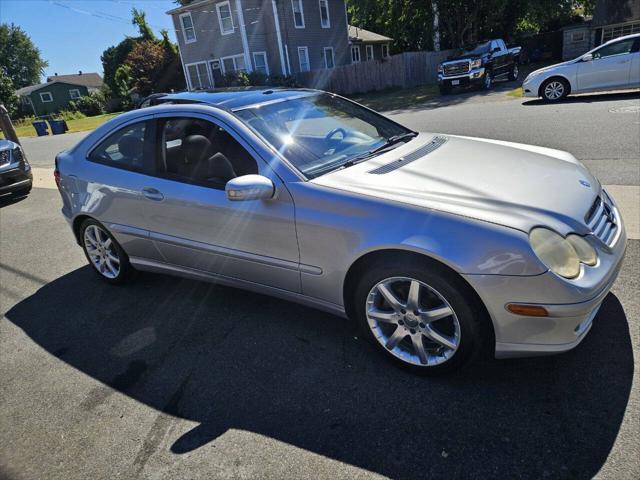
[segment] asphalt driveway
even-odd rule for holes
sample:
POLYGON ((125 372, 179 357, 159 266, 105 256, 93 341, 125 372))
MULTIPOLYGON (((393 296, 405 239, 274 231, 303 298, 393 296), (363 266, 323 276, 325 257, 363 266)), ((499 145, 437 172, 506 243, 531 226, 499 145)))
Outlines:
MULTIPOLYGON (((268 297, 219 286, 144 273, 129 287, 113 287, 96 280, 61 216, 58 192, 49 188, 36 188, 27 199, 0 204, 0 309, 5 313, 0 325, 0 478, 302 478, 589 478, 630 479, 639 477, 640 391, 635 367, 640 349, 640 240, 630 240, 624 267, 612 293, 606 299, 587 338, 578 348, 560 356, 504 361, 485 358, 477 365, 451 378, 417 378, 389 366, 341 318, 268 297)), ((640 140, 631 133, 640 130, 640 114, 611 114, 612 109, 634 106, 636 96, 613 97, 588 103, 572 102, 557 106, 523 105, 524 100, 504 99, 394 112, 395 117, 413 128, 491 137, 567 148, 605 173, 603 182, 636 190, 640 181, 640 140)), ((31 162, 47 169, 48 148, 40 154, 25 144, 31 162)))

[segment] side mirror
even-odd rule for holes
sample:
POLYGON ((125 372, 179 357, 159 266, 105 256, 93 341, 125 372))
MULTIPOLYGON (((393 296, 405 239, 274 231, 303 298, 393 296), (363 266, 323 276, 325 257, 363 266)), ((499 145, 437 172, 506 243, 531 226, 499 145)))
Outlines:
POLYGON ((234 178, 228 181, 225 186, 225 192, 228 200, 233 201, 262 200, 267 200, 273 198, 275 194, 275 187, 272 181, 264 176, 251 174, 253 175, 246 175, 234 178))
POLYGON ((588 62, 593 60, 593 55, 589 53, 590 54, 587 54, 582 57, 582 61, 584 62, 588 62))

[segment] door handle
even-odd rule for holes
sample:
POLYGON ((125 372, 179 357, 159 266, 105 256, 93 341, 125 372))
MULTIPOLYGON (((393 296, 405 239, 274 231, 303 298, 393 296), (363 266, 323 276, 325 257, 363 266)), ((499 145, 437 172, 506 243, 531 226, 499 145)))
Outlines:
POLYGON ((154 188, 150 187, 146 187, 142 189, 142 191, 143 195, 150 200, 159 201, 163 200, 164 198, 163 194, 158 190, 154 188))

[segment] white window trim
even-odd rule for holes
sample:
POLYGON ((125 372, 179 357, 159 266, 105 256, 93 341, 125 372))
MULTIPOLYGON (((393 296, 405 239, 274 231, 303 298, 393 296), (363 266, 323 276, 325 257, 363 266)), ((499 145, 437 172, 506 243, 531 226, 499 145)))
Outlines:
POLYGON ((197 37, 195 29, 195 24, 194 26, 192 15, 191 17, 191 12, 187 12, 179 15, 179 21, 183 36, 184 43, 187 44, 193 43, 197 41, 197 37), (190 18, 193 31, 194 38, 190 40, 187 38, 183 20, 184 17, 188 17, 190 18))
POLYGON ((382 57, 385 58, 390 56, 389 49, 389 44, 383 44, 381 47, 382 57), (386 49, 386 56, 385 53, 385 47, 386 49))
MULTIPOLYGON (((227 73, 226 68, 224 62, 226 60, 231 59, 233 63, 233 68, 234 68, 233 72, 237 72, 238 71, 237 67, 236 60, 238 57, 242 57, 246 64, 246 61, 245 56, 242 52, 241 54, 231 55, 223 57, 220 57, 220 62, 222 72, 225 74, 227 73)), ((247 66, 245 64, 245 69, 247 72, 249 71, 247 66)))
POLYGON ((308 48, 307 46, 300 46, 297 48, 298 54, 300 72, 307 72, 311 70, 310 59, 309 55, 308 48), (305 51, 305 55, 307 62, 307 70, 303 69, 302 58, 300 54, 301 50, 305 51))
POLYGON ((305 22, 303 4, 302 0, 291 0, 292 10, 292 14, 294 22, 294 27, 298 29, 304 29, 305 27, 305 22), (297 2, 299 6, 302 21, 302 25, 300 26, 296 25, 295 14, 294 6, 294 2, 297 2))
POLYGON ((80 90, 78 89, 70 89, 69 92, 70 98, 74 100, 77 99, 78 99, 81 97, 80 90), (77 95, 75 96, 71 93, 73 92, 77 92, 77 95))
POLYGON ((40 97, 42 103, 49 103, 53 102, 53 97, 51 93, 51 92, 46 91, 48 92, 41 92, 39 93, 40 97), (49 100, 45 100, 43 96, 43 95, 47 95, 49 96, 49 100))
POLYGON ((373 45, 367 45, 365 46, 366 56, 366 61, 374 60, 374 50, 373 45))
POLYGON ((351 62, 352 64, 361 62, 361 55, 360 46, 358 45, 352 45, 350 50, 351 52, 351 62), (358 53, 357 55, 358 59, 356 60, 354 60, 354 51, 357 51, 358 53))
POLYGON ((264 59, 265 67, 267 76, 270 75, 270 74, 266 51, 257 51, 252 53, 253 62, 254 66, 254 70, 257 71, 257 63, 255 59, 257 54, 258 55, 263 55, 264 59))
POLYGON ((216 4, 216 9, 221 35, 229 35, 235 33, 235 24, 233 18, 233 11, 231 5, 229 1, 225 1, 216 4), (225 31, 223 26, 222 19, 220 11, 223 5, 227 5, 229 8, 231 23, 232 27, 231 30, 227 30, 225 31))
POLYGON ((319 0, 320 18, 321 28, 331 28, 329 4, 328 0, 319 0), (322 24, 322 6, 323 2, 326 5, 327 19, 328 24, 326 26, 322 24))
POLYGON ((31 103, 31 98, 27 95, 23 96, 25 97, 21 97, 24 99, 24 103, 28 105, 31 105, 32 101, 31 103))
POLYGON ((198 62, 194 62, 189 64, 185 64, 185 70, 187 74, 187 81, 189 86, 189 90, 194 90, 194 88, 191 81, 191 77, 189 73, 189 66, 195 66, 197 75, 200 82, 202 84, 200 77, 200 73, 197 67, 200 64, 204 64, 206 68, 207 75, 210 85, 213 85, 213 81, 211 75, 210 69, 207 64, 207 61, 202 61, 198 62))
POLYGON ((330 68, 335 68, 335 59, 333 47, 323 47, 323 51, 324 57, 325 68, 329 69, 330 68), (331 55, 333 62, 333 67, 329 67, 327 61, 327 51, 331 51, 331 55))

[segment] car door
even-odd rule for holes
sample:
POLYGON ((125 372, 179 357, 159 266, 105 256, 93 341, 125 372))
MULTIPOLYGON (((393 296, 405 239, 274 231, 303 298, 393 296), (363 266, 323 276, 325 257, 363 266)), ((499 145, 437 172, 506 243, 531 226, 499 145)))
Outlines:
POLYGON ((159 253, 154 247, 146 231, 146 220, 148 213, 145 208, 147 204, 144 189, 151 179, 155 167, 153 151, 155 137, 153 116, 140 117, 122 125, 112 133, 101 139, 87 151, 87 161, 82 163, 74 181, 83 184, 82 193, 83 212, 103 223, 124 248, 130 257, 153 259, 160 259, 159 253))
POLYGON ((631 57, 631 63, 629 75, 629 88, 635 88, 640 87, 640 38, 636 38, 634 46, 632 50, 631 57))
POLYGON ((628 39, 608 44, 592 52, 592 59, 587 61, 582 61, 578 63, 577 81, 579 91, 598 90, 603 90, 609 88, 624 88, 628 86, 632 60, 632 51, 634 44, 634 39, 628 39))
POLYGON ((283 183, 271 168, 251 150, 248 143, 221 121, 213 116, 193 114, 177 115, 156 115, 156 173, 146 186, 147 191, 153 192, 158 196, 148 200, 148 216, 145 226, 166 263, 180 267, 205 272, 296 292, 300 292, 299 252, 295 228, 293 200, 283 183), (217 161, 223 157, 232 164, 233 175, 260 174, 270 179, 275 184, 276 194, 274 199, 233 202, 227 199, 224 189, 225 181, 220 173, 211 173, 215 179, 200 175, 202 163, 212 161, 213 168, 218 168, 217 161))

